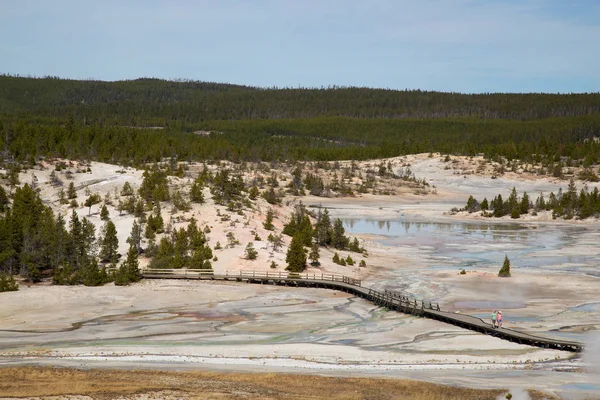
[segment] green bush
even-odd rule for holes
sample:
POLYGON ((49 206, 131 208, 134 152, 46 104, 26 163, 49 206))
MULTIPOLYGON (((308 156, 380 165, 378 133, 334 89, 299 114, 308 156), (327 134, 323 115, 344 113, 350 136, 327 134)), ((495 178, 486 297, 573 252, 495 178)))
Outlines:
POLYGON ((0 292, 15 291, 19 290, 19 285, 15 281, 13 276, 9 274, 1 273, 0 276, 0 292))

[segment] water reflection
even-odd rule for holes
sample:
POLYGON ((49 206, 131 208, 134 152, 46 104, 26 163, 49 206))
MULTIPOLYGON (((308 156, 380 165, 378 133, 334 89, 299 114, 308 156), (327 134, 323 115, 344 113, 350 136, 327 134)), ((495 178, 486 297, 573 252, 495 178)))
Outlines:
POLYGON ((495 237, 510 236, 520 239, 526 239, 531 234, 529 229, 516 224, 492 224, 470 223, 439 223, 433 222, 411 221, 402 219, 390 220, 356 219, 347 218, 342 220, 347 230, 356 234, 373 234, 390 236, 413 235, 432 233, 441 231, 445 233, 449 231, 464 234, 476 234, 484 237, 489 234, 496 235, 495 237))
POLYGON ((398 248, 406 248, 406 257, 418 259, 419 264, 437 269, 476 268, 482 266, 501 265, 505 255, 515 260, 520 268, 548 268, 554 271, 577 272, 593 275, 600 263, 600 255, 595 251, 574 251, 581 246, 595 249, 598 242, 598 231, 580 227, 562 226, 543 226, 502 223, 462 222, 434 222, 412 221, 402 217, 394 219, 341 219, 349 233, 379 235, 377 241, 381 244, 398 248))

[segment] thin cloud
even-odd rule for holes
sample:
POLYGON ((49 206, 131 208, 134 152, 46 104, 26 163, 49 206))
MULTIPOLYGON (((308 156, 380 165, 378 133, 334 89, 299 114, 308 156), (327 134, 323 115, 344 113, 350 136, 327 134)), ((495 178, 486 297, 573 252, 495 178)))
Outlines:
POLYGON ((212 1, 109 1, 100 2, 23 0, 18 2, 4 2, 0 7, 0 35, 5 38, 0 45, 4 55, 0 60, 0 72, 41 75, 49 74, 77 78, 123 79, 139 76, 178 77, 266 86, 308 86, 347 85, 473 92, 492 91, 599 91, 600 83, 596 70, 600 57, 594 50, 600 40, 600 7, 593 1, 571 1, 568 8, 559 0, 490 1, 480 0, 435 0, 418 2, 406 0, 383 0, 368 2, 353 0, 305 1, 246 0, 212 1))

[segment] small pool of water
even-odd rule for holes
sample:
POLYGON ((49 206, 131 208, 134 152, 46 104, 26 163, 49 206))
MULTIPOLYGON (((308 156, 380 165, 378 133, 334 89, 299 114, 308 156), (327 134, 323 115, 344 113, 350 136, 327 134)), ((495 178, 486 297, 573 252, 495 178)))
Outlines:
POLYGON ((570 311, 582 311, 587 312, 596 311, 600 311, 600 302, 596 302, 594 303, 589 303, 570 308, 570 311))
POLYGON ((583 391, 596 392, 599 396, 600 394, 600 384, 590 383, 574 383, 570 384, 564 385, 561 388, 567 391, 572 391, 576 390, 579 391, 583 391))
POLYGON ((428 268, 457 270, 455 268, 475 269, 492 265, 501 265, 506 254, 520 268, 530 268, 584 274, 593 276, 596 270, 600 277, 600 253, 596 251, 563 251, 576 246, 587 248, 600 241, 600 232, 583 227, 558 225, 548 225, 540 226, 503 223, 459 222, 442 223, 409 221, 406 216, 387 220, 357 219, 342 219, 346 229, 350 234, 364 234, 379 235, 377 242, 385 246, 407 249, 407 257, 413 256, 418 259, 420 265, 426 264, 428 268))

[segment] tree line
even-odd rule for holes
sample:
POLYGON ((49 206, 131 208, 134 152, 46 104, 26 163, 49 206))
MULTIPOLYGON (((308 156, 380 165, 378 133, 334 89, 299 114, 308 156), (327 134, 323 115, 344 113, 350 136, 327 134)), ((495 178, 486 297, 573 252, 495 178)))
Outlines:
POLYGON ((205 161, 228 160, 235 162, 250 161, 361 160, 392 157, 405 154, 436 152, 447 154, 475 155, 481 153, 490 158, 500 157, 535 162, 560 160, 563 156, 577 163, 596 164, 600 158, 600 143, 593 139, 600 137, 600 114, 527 121, 503 120, 457 119, 364 119, 337 117, 324 117, 309 119, 218 121, 206 121, 202 126, 210 135, 200 135, 173 129, 156 130, 88 125, 70 118, 62 124, 39 124, 20 119, 0 120, 0 150, 5 158, 32 165, 41 157, 61 157, 70 159, 89 160, 143 167, 147 164, 169 158, 181 161, 205 161))
POLYGON ((586 185, 578 191, 572 178, 565 192, 560 187, 557 193, 552 192, 546 197, 542 192, 534 201, 525 191, 520 197, 514 186, 506 200, 499 194, 490 201, 486 198, 479 202, 474 196, 469 197, 463 210, 471 213, 481 211, 484 216, 499 218, 509 215, 513 220, 530 213, 534 215, 541 211, 551 211, 553 218, 571 219, 575 218, 584 219, 600 215, 600 193, 597 187, 590 191, 586 185))
POLYGON ((440 118, 475 117, 483 119, 507 119, 526 120, 583 115, 600 112, 600 93, 575 94, 507 93, 462 94, 430 91, 378 89, 354 87, 290 88, 265 88, 197 81, 171 81, 147 78, 113 82, 60 79, 55 77, 31 78, 3 75, 0 78, 0 114, 13 114, 30 117, 65 118, 72 115, 91 124, 110 125, 181 127, 203 121, 216 120, 287 119, 325 117, 382 118, 440 118))

